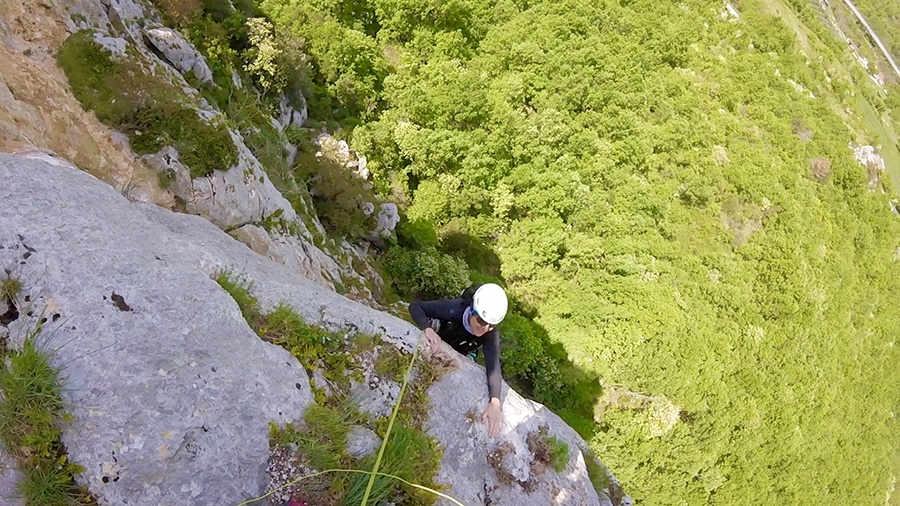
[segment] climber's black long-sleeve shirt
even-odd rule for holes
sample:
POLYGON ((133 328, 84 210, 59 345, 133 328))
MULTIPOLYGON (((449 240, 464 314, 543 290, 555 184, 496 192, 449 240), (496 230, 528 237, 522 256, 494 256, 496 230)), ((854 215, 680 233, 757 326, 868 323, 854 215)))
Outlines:
POLYGON ((409 307, 410 314, 417 326, 423 330, 430 327, 434 329, 441 338, 457 351, 464 355, 483 347, 484 352, 489 398, 495 397, 500 399, 501 385, 501 375, 499 345, 499 332, 496 328, 480 337, 476 337, 465 329, 462 320, 465 311, 472 302, 467 299, 441 299, 432 301, 419 301, 411 303, 409 307))

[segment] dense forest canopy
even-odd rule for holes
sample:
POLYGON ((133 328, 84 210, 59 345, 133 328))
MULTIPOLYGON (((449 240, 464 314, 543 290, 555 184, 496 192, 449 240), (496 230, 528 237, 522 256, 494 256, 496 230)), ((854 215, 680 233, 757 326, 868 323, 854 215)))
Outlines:
MULTIPOLYGON (((720 1, 596 0, 271 0, 241 4, 237 21, 209 0, 195 19, 181 22, 213 60, 218 82, 228 84, 231 60, 250 62, 243 68, 264 91, 300 90, 307 97, 313 130, 326 125, 367 157, 378 193, 399 203, 404 214, 397 240, 384 255, 384 267, 400 296, 453 295, 471 281, 497 280, 507 287, 516 309, 503 325, 503 368, 511 382, 568 419, 641 504, 880 504, 897 499, 900 370, 895 340, 900 333, 900 261, 900 219, 890 211, 891 180, 855 162, 851 143, 880 143, 877 131, 897 131, 899 87, 879 90, 804 0, 739 0, 730 9, 720 1), (254 16, 270 20, 271 30, 251 40, 245 27, 254 16)), ((298 175, 317 171, 302 157, 298 175)), ((882 19, 896 30, 896 19, 890 12, 882 19)))

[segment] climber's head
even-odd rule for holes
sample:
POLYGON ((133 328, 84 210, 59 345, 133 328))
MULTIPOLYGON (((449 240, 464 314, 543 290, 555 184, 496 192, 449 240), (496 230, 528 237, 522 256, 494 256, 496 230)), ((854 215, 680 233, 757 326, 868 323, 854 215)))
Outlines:
POLYGON ((481 286, 476 290, 472 300, 472 317, 470 320, 470 324, 475 334, 479 336, 490 331, 503 320, 508 308, 508 299, 503 289, 498 285, 492 283, 488 283, 481 286))

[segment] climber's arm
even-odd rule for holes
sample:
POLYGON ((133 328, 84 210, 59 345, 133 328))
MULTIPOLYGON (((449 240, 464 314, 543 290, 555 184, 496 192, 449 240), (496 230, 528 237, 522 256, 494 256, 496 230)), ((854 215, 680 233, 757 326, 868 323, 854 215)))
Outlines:
POLYGON ((459 301, 458 299, 441 299, 430 301, 416 301, 411 303, 409 307, 409 311, 412 318, 416 325, 422 330, 431 327, 431 320, 453 321, 462 317, 459 301))
POLYGON ((439 325, 437 322, 444 321, 451 321, 461 318, 462 313, 460 299, 441 299, 433 301, 417 301, 410 304, 409 308, 410 314, 418 327, 424 330, 424 334, 427 341, 428 345, 432 352, 438 350, 442 339, 437 332, 439 325))
POLYGON ((489 435, 494 436, 498 434, 502 425, 502 418, 500 397, 501 393, 502 381, 499 354, 499 331, 495 329, 486 336, 486 341, 484 346, 485 362, 485 367, 488 386, 489 402, 484 411, 482 419, 488 424, 489 435))
POLYGON ((502 381, 499 346, 499 331, 494 328, 485 338, 484 350, 485 366, 489 397, 492 401, 495 397, 499 403, 500 399, 502 381))

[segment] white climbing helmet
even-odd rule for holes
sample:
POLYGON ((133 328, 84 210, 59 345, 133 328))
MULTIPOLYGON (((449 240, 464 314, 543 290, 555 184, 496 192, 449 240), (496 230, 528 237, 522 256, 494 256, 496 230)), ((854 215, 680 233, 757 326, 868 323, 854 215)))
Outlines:
POLYGON ((508 308, 508 300, 504 290, 499 285, 492 283, 488 283, 479 287, 475 292, 472 305, 474 312, 490 325, 498 325, 504 318, 508 308))

